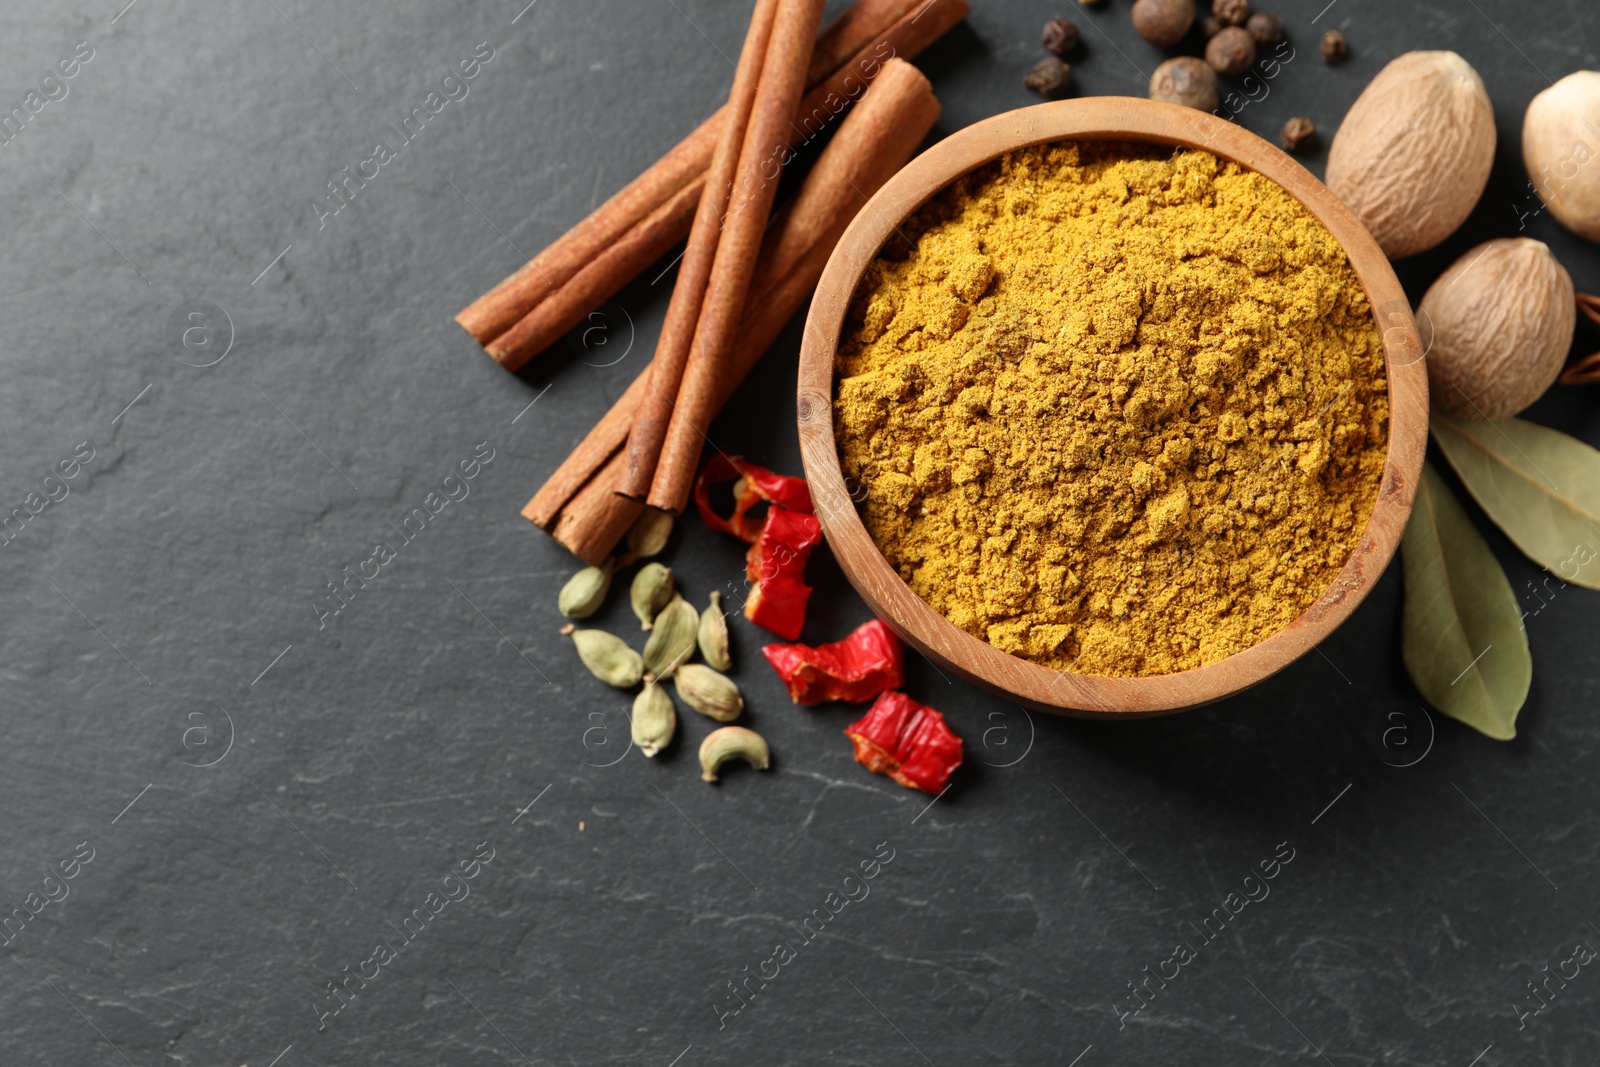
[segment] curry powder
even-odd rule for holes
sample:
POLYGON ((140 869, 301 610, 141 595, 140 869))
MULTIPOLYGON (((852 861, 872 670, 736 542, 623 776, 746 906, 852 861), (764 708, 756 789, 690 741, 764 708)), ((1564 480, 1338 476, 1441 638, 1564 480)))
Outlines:
POLYGON ((1198 667, 1252 646, 1290 623, 1327 588, 1353 552, 1373 509, 1386 460, 1388 409, 1382 340, 1366 297, 1338 241, 1277 183, 1205 152, 1084 142, 1021 149, 959 179, 918 211, 868 270, 854 299, 838 355, 836 428, 844 469, 872 538, 911 588, 957 626, 1003 650, 1042 664, 1090 675, 1154 675, 1198 667))

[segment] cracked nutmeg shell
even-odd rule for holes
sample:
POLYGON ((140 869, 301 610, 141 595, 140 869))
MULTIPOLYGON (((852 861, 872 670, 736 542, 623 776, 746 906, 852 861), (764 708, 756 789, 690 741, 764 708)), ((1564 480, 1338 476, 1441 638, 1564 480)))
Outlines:
POLYGON ((1382 69, 1351 107, 1332 140, 1326 171, 1326 185, 1356 214, 1392 260, 1412 255, 1438 245, 1464 222, 1484 191, 1494 158, 1496 133, 1491 103, 1480 76, 1462 57, 1451 51, 1423 51, 1404 54, 1382 69))
POLYGON ((1576 305, 1573 280, 1544 243, 1526 238, 1494 239, 1465 253, 1427 290, 1416 315, 1425 351, 1432 402, 1451 416, 1469 420, 1499 420, 1517 414, 1543 394, 1560 373, 1575 331, 1576 305))

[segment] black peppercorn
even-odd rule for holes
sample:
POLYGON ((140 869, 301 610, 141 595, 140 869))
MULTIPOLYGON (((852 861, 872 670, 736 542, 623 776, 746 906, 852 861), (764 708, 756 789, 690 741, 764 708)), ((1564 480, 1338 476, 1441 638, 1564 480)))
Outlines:
POLYGON ((1280 137, 1280 145, 1285 151, 1296 152, 1310 145, 1316 137, 1316 129, 1312 121, 1306 117, 1296 117, 1289 120, 1283 127, 1280 137))
POLYGON ((1150 82, 1149 95, 1151 99, 1193 107, 1203 111, 1215 111, 1219 105, 1217 74, 1209 64, 1196 57, 1184 56, 1167 60, 1157 68, 1150 82))
POLYGON ((1249 16, 1251 11, 1249 0, 1213 0, 1213 12, 1224 25, 1231 26, 1238 26, 1243 24, 1249 16))
POLYGON ((1132 8, 1131 16, 1134 27, 1140 36, 1159 47, 1170 48, 1180 43, 1194 22, 1195 12, 1193 0, 1136 0, 1132 8))
POLYGON ((1023 82, 1026 87, 1050 99, 1055 99, 1066 95, 1071 85, 1070 65, 1055 57, 1047 57, 1037 62, 1023 82))
POLYGON ((1258 47, 1267 48, 1274 47, 1284 41, 1285 35, 1281 19, 1273 13, 1257 12, 1250 16, 1245 25, 1258 47))
POLYGON ((1345 37, 1337 30, 1330 29, 1323 34, 1319 42, 1319 51, 1324 62, 1328 64, 1335 64, 1341 62, 1347 57, 1349 49, 1345 37))
POLYGON ((1223 29, 1207 43, 1205 52, 1206 60, 1219 74, 1228 77, 1239 77, 1249 70, 1255 61, 1256 51, 1254 40, 1246 30, 1237 26, 1230 26, 1223 29))
POLYGON ((1041 34, 1041 42, 1044 48, 1058 56, 1064 56, 1075 48, 1079 41, 1079 32, 1076 26, 1064 19, 1058 18, 1049 21, 1045 24, 1041 34))

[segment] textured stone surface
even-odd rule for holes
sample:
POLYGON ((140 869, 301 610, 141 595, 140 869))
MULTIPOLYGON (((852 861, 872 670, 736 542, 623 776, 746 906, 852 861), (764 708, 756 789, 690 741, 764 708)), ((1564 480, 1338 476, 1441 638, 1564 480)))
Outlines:
MULTIPOLYGON (((4 109, 85 40, 94 55, 0 154, 8 236, 0 267, 4 512, 86 441, 94 458, 2 551, 5 742, 0 773, 0 889, 9 912, 65 862, 76 874, 5 949, 3 1062, 149 1065, 822 1063, 1457 1063, 1593 1064, 1600 1055, 1600 979, 1586 969, 1520 1032, 1512 1004, 1594 930, 1595 594, 1561 588, 1542 609, 1527 585, 1538 573, 1492 534, 1525 607, 1538 672, 1517 742, 1499 746, 1438 717, 1431 752, 1409 769, 1384 765, 1364 735, 1411 692, 1397 657, 1398 572, 1316 653, 1249 694, 1178 718, 1124 725, 1047 721, 911 664, 910 693, 943 709, 970 745, 969 765, 938 804, 858 769, 840 732, 852 709, 794 710, 757 656, 763 635, 734 619, 737 673, 776 766, 702 785, 692 755, 708 724, 685 718, 677 746, 652 762, 626 753, 625 696, 594 683, 556 633, 555 593, 573 563, 516 512, 651 351, 671 277, 627 289, 605 333, 506 376, 452 323, 451 315, 652 160, 719 103, 749 4, 538 1, 334 3, 31 0, 9 6, 0 45, 4 109), (476 79, 321 229, 312 202, 342 167, 355 166, 482 41, 495 51, 476 79), (322 629, 317 599, 484 442, 494 460, 322 629), (1284 841, 1294 860, 1135 1017, 1127 985, 1154 969, 1284 841), (886 841, 893 861, 809 943, 796 926, 886 841), (402 924, 480 846, 494 858, 412 939, 402 924), (319 1033, 326 984, 364 966, 382 941, 395 956, 319 1033), (726 984, 759 969, 782 938, 796 953, 737 1016, 726 984), (186 351, 167 336, 173 311, 209 313, 210 345, 186 351)), ((1502 134, 1493 181, 1466 230, 1401 270, 1414 297, 1457 254, 1533 210, 1515 149, 1522 107, 1550 78, 1596 64, 1594 12, 1581 3, 1442 2, 1298 1, 1278 6, 1298 52, 1239 121, 1270 138, 1291 115, 1309 114, 1327 138, 1368 77, 1401 50, 1453 47, 1484 72, 1502 134), (1350 62, 1325 68, 1311 50, 1327 24, 1350 37, 1350 62)), ((938 133, 1023 104, 1045 7, 983 2, 968 24, 922 60, 946 108, 938 133)), ((712 436, 721 448, 797 471, 790 411, 798 327, 793 325, 712 436)), ((1073 72, 1081 92, 1140 95, 1160 55, 1133 35, 1121 0, 1091 15, 1064 3, 1085 32, 1073 72)), ((690 524, 668 554, 695 600, 739 575, 741 546, 690 524)), ((807 640, 834 638, 865 616, 823 551, 807 640)), ((1600 442, 1591 393, 1564 389, 1533 409, 1538 420, 1600 442)), ((1550 242, 1584 290, 1600 288, 1595 249, 1532 216, 1525 232, 1550 242)), ((624 596, 597 622, 636 635, 624 596)))

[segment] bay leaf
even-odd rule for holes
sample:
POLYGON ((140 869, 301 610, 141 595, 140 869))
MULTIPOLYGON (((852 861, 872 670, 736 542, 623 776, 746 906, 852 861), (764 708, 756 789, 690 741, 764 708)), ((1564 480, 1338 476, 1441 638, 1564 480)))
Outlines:
POLYGON ((1531 657, 1516 600, 1505 573, 1459 501, 1432 466, 1425 463, 1413 510, 1402 540, 1404 584, 1402 655, 1407 671, 1426 700, 1435 708, 1495 739, 1508 740, 1515 736, 1515 719, 1526 699, 1531 680, 1531 657))
POLYGON ((1529 558, 1564 581, 1600 589, 1600 451, 1566 434, 1516 418, 1490 422, 1457 421, 1435 410, 1430 419, 1432 434, 1464 485, 1484 511, 1529 558))

